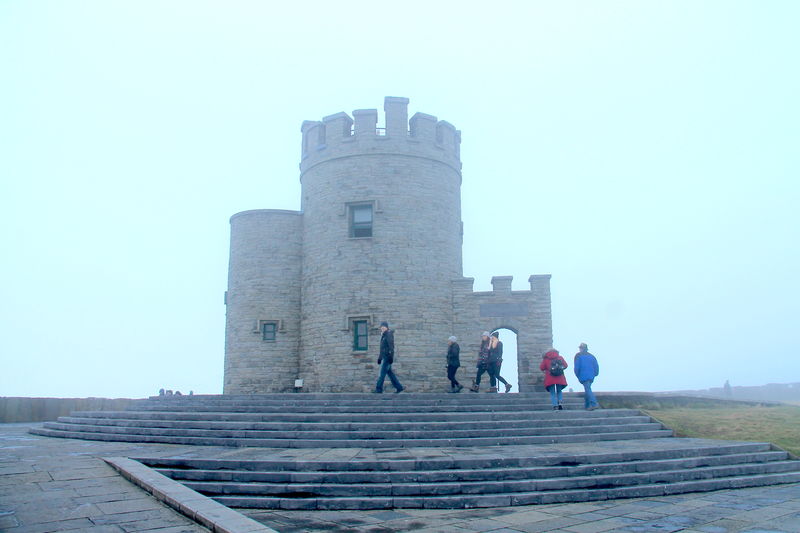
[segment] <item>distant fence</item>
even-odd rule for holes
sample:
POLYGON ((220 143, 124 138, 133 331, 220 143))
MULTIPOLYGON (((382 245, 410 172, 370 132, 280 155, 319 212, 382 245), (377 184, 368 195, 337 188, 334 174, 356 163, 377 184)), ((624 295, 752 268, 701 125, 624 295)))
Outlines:
POLYGON ((0 397, 0 423, 55 421, 58 417, 68 415, 73 411, 104 410, 123 410, 136 400, 124 398, 111 399, 105 398, 42 398, 20 397, 0 397))

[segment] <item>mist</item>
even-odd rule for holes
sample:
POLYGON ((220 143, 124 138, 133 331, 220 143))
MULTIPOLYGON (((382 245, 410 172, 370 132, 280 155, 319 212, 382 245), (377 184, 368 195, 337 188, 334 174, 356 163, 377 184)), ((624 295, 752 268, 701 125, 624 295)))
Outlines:
MULTIPOLYGON (((147 396, 162 388, 203 393, 222 392, 229 216, 249 208, 300 209, 300 126, 302 121, 363 108, 381 108, 384 95, 410 97, 409 111, 433 114, 461 129, 464 276, 475 277, 475 290, 491 290, 491 276, 514 275, 513 289, 524 291, 530 274, 551 274, 554 345, 569 360, 583 341, 602 365, 595 390, 659 391, 800 381, 800 358, 794 354, 800 307, 800 216, 796 207, 800 196, 800 71, 796 68, 800 6, 797 2, 496 2, 475 8, 459 3, 310 2, 289 6, 252 2, 1 2, 0 9, 0 275, 4 281, 0 309, 0 396, 147 396)), ((462 354, 463 372, 472 373, 472 355, 462 354)))

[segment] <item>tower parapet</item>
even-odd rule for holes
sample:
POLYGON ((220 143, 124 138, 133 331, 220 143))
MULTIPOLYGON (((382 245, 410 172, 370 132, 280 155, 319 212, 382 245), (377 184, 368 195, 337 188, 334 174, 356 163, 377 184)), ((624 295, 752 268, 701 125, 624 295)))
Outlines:
POLYGON ((386 97, 384 102, 385 128, 378 127, 378 109, 360 109, 352 111, 352 117, 343 112, 327 116, 320 121, 305 121, 302 125, 301 175, 320 162, 343 157, 370 154, 378 156, 388 153, 395 155, 405 153, 409 155, 437 160, 451 167, 461 174, 460 153, 461 133, 453 125, 434 116, 418 112, 408 120, 408 98, 386 97))

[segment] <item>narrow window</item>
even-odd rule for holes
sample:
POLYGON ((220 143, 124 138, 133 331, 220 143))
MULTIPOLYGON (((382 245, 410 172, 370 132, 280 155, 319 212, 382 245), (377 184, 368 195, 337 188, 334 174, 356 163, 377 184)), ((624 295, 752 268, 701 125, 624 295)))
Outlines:
POLYGON ((366 351, 368 348, 368 337, 367 320, 355 320, 353 323, 354 340, 353 338, 353 351, 366 351))
POLYGON ((358 238, 361 237, 372 237, 373 210, 371 204, 350 205, 350 237, 358 238))
POLYGON ((276 339, 276 334, 277 324, 272 322, 262 323, 262 340, 267 341, 274 342, 276 339))

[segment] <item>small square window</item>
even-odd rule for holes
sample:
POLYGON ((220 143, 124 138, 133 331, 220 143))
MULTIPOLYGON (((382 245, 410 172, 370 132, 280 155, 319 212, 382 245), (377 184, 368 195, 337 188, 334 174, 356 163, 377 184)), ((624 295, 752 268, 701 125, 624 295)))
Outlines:
POLYGON ((272 322, 262 323, 262 341, 269 341, 274 342, 276 339, 277 324, 272 322))
POLYGON ((368 335, 367 320, 355 320, 353 323, 353 331, 354 335, 353 340, 353 351, 368 351, 368 335))
POLYGON ((350 237, 356 238, 372 236, 373 208, 371 204, 350 205, 350 237))

